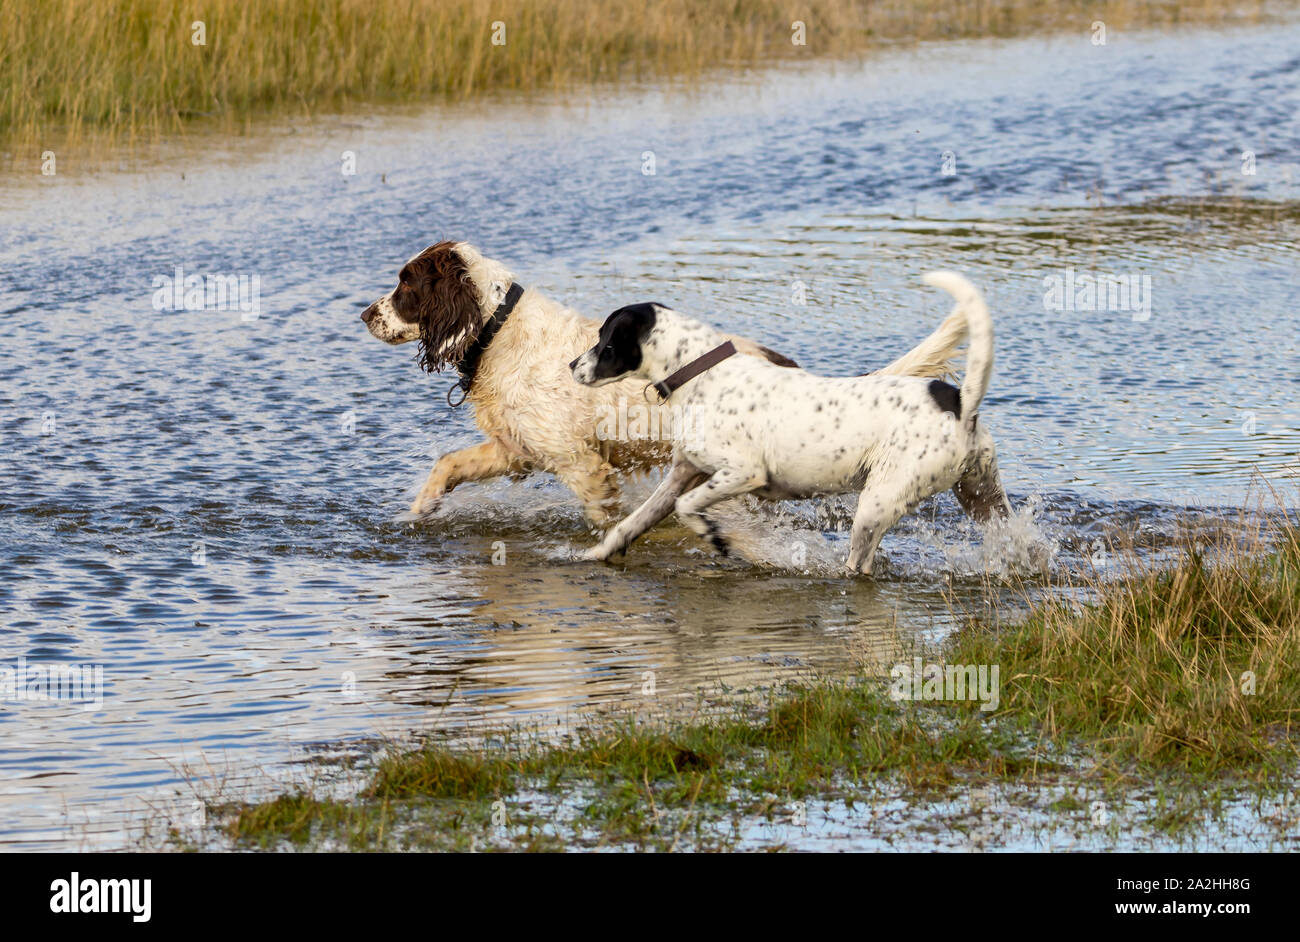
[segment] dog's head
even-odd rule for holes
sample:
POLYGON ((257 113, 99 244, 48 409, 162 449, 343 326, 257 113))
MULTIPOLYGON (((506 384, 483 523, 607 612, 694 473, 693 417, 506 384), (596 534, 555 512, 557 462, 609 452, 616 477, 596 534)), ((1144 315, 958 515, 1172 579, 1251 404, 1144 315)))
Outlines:
POLYGON ((667 309, 656 303, 641 303, 621 308, 610 314, 601 328, 598 341, 592 348, 573 360, 569 365, 574 379, 587 386, 600 386, 637 373, 643 363, 643 347, 654 335, 659 312, 667 309))
POLYGON ((478 335, 483 324, 501 302, 513 281, 513 276, 504 266, 485 258, 471 244, 441 241, 425 249, 401 267, 397 287, 367 307, 360 316, 372 335, 392 345, 419 340, 419 362, 426 371, 433 372, 460 360, 478 335))

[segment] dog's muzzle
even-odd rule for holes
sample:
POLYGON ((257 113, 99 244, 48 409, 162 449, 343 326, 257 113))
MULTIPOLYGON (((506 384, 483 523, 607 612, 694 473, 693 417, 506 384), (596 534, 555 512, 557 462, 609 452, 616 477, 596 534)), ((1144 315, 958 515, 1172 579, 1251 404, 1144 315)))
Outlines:
POLYGON ((583 385, 591 385, 594 374, 591 352, 589 351, 574 359, 568 364, 574 380, 583 385))

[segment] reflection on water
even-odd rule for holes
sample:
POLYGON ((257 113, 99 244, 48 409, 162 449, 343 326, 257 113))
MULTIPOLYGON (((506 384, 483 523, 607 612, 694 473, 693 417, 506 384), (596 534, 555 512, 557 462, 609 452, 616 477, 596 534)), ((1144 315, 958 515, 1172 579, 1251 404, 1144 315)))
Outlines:
POLYGON ((195 772, 278 768, 310 745, 482 722, 566 723, 591 706, 653 707, 706 690, 753 687, 862 662, 884 668, 901 645, 939 638, 968 612, 985 610, 985 579, 1071 569, 1109 537, 1131 536, 1145 552, 1165 552, 1183 513, 1213 517, 1245 500, 1254 474, 1293 497, 1300 437, 1296 325, 1297 209, 1296 29, 1183 32, 1104 47, 1062 39, 926 45, 853 67, 816 65, 725 83, 698 98, 652 87, 589 103, 537 101, 349 119, 226 158, 182 148, 145 173, 0 184, 0 425, 4 433, 0 530, 0 664, 101 664, 105 709, 93 713, 62 703, 0 702, 0 840, 15 846, 121 845, 122 810, 195 772), (654 532, 615 567, 575 559, 591 539, 569 494, 544 478, 458 489, 436 518, 413 526, 397 519, 434 456, 477 439, 469 417, 444 405, 448 377, 422 377, 407 354, 371 340, 356 317, 409 253, 440 236, 468 237, 517 267, 520 278, 597 317, 626 302, 654 297, 763 341, 824 374, 847 374, 887 363, 939 322, 947 301, 918 283, 923 270, 959 266, 986 290, 998 332, 998 364, 985 409, 1019 515, 1007 532, 983 535, 943 496, 887 536, 875 581, 842 579, 851 501, 731 508, 750 561, 717 560, 673 525, 654 532), (152 280, 175 269, 260 275, 263 314, 251 323, 230 312, 156 312, 152 280), (1150 278, 1150 314, 1044 306, 1045 280, 1069 270, 1150 278), (362 172, 342 177, 334 158, 353 148, 362 172), (1239 150, 1256 151, 1258 174, 1241 175, 1239 150), (642 151, 656 151, 657 175, 640 174, 642 151), (956 174, 942 173, 943 151, 957 153, 956 174))

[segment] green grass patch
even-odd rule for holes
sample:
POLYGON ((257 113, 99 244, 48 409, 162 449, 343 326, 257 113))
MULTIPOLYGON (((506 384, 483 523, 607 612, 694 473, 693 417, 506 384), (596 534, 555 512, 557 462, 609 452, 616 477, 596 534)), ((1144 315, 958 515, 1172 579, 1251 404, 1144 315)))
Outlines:
POLYGON ((948 656, 956 662, 999 664, 1001 673, 1001 715, 1062 745, 1082 741, 1111 772, 1176 770, 1208 776, 1229 772, 1257 778, 1290 774, 1297 760, 1297 722, 1300 712, 1300 530, 1287 526, 1273 532, 1274 549, 1238 532, 1223 533, 1210 546, 1187 544, 1175 565, 1163 569, 1128 553, 1122 557, 1122 578, 1090 586, 1095 602, 1080 609, 1066 599, 1041 602, 1023 622, 1007 627, 968 626, 955 637, 948 656))
POLYGON ((406 798, 419 797, 476 800, 490 799, 513 791, 516 776, 520 770, 520 763, 435 746, 408 753, 390 751, 379 760, 370 784, 364 794, 369 798, 406 798))
POLYGON ((353 834, 366 831, 372 809, 341 802, 318 799, 298 790, 264 802, 218 806, 210 810, 222 821, 225 833, 238 843, 268 849, 284 842, 302 848, 326 831, 336 838, 341 835, 350 840, 353 834))

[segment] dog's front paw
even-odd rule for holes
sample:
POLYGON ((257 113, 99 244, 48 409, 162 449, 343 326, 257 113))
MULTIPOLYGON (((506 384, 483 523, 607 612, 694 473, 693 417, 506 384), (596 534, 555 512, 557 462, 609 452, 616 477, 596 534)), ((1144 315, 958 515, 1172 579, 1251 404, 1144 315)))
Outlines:
POLYGON ((612 549, 606 546, 602 543, 592 547, 582 553, 581 558, 586 561, 606 561, 613 553, 612 549))
POLYGON ((435 496, 430 496, 420 495, 413 502, 410 507, 408 512, 411 517, 421 517, 432 513, 437 510, 441 502, 441 495, 435 496))

